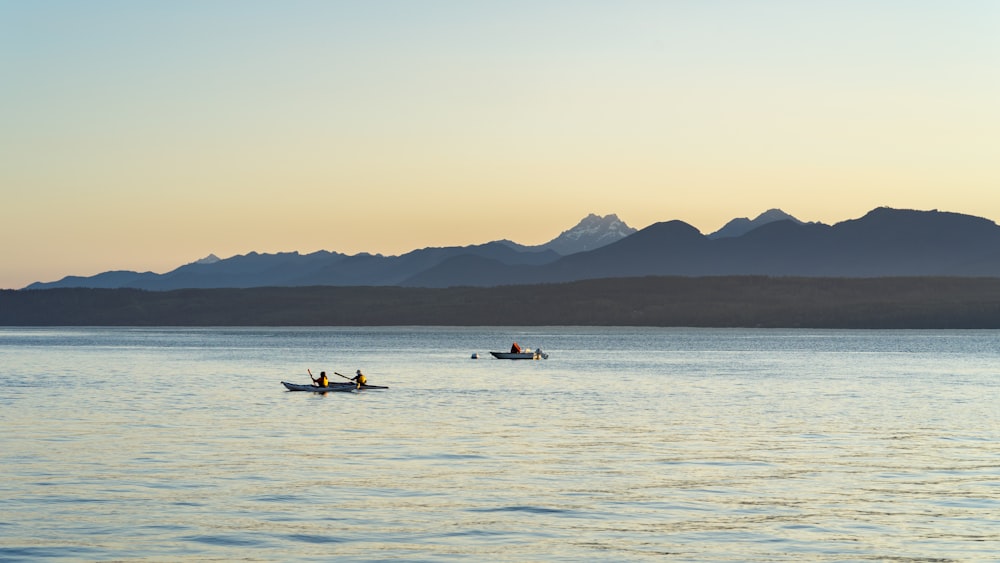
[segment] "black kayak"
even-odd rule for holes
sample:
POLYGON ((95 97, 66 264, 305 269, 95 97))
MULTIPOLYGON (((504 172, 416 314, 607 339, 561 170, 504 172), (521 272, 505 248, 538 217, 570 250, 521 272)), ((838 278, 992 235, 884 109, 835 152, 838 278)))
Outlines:
POLYGON ((388 386, 364 385, 358 387, 353 383, 349 383, 331 382, 328 387, 321 387, 309 384, 298 384, 282 381, 281 383, 290 391, 305 391, 321 393, 330 392, 352 392, 357 390, 378 389, 388 389, 388 386))

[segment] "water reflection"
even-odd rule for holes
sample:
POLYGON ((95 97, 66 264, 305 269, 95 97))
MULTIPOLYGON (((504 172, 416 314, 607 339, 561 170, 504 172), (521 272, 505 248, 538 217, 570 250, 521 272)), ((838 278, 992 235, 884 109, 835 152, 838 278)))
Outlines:
POLYGON ((1000 332, 731 331, 662 329, 442 329, 399 327, 388 329, 0 329, 0 425, 0 559, 74 559, 445 560, 715 560, 990 559, 999 551, 995 531, 1000 510, 1000 413, 997 409, 1000 332), (380 393, 292 393, 281 387, 317 364, 346 373, 360 367, 391 389, 380 393), (516 336, 553 353, 548 361, 516 362, 470 358, 516 336))

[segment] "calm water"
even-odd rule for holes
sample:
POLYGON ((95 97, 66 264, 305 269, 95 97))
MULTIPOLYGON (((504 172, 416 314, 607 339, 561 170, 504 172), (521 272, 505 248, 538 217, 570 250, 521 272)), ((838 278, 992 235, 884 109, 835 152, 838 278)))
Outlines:
POLYGON ((59 329, 0 329, 0 560, 153 560, 664 561, 1000 560, 1000 331, 825 331, 530 328, 228 329, 59 329), (279 381, 309 382, 305 368, 348 374, 359 368, 390 390, 318 395, 285 391, 279 381), (513 340, 550 352, 548 361, 487 360, 489 349, 507 349, 513 340))

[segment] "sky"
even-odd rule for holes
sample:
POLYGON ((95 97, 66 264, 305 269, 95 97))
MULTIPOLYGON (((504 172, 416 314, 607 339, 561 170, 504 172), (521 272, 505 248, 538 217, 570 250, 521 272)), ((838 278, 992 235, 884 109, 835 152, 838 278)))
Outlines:
POLYGON ((616 214, 633 228, 678 218, 709 234, 731 220, 778 207, 804 221, 841 222, 882 206, 950 211, 1000 220, 1000 4, 995 0, 907 1, 528 0, 269 1, 237 0, 106 1, 0 0, 0 289, 112 270, 165 272, 213 253, 222 258, 251 252, 330 251, 395 255, 425 247, 470 245, 506 238, 527 245, 547 242, 589 214, 616 214))

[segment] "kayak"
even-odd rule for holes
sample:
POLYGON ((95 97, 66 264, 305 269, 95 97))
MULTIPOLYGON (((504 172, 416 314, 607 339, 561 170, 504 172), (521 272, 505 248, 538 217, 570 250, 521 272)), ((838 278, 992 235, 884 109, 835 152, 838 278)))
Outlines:
POLYGON ((325 388, 309 384, 296 384, 283 381, 281 383, 290 391, 308 391, 320 393, 331 392, 352 392, 356 390, 356 386, 352 385, 331 385, 325 388))
MULTIPOLYGON (((290 391, 307 391, 320 393, 331 392, 352 392, 358 389, 354 383, 350 383, 330 382, 328 387, 324 388, 309 384, 298 384, 282 381, 281 383, 290 391)), ((359 390, 373 389, 388 389, 388 386, 362 385, 359 390)))
MULTIPOLYGON (((364 384, 357 388, 361 390, 376 389, 388 389, 388 386, 384 386, 364 384)), ((346 382, 331 382, 328 384, 332 387, 333 386, 345 386, 355 388, 357 384, 346 382)))

